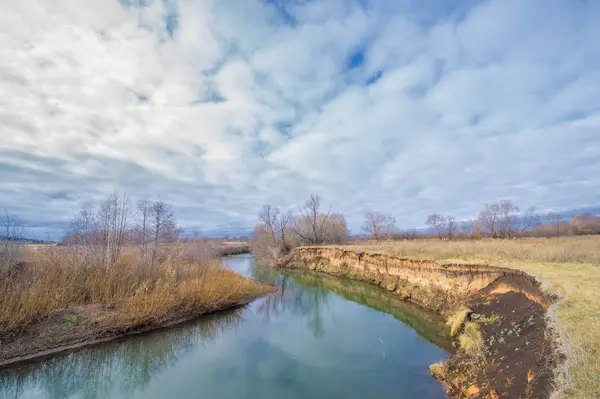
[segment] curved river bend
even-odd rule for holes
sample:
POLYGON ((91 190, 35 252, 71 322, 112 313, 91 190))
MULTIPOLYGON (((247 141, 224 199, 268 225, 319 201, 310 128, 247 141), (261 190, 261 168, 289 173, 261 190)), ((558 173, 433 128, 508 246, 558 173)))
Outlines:
POLYGON ((288 398, 444 398, 443 390, 428 373, 428 366, 447 357, 450 343, 444 333, 442 322, 437 315, 411 306, 379 288, 312 272, 275 270, 258 267, 250 255, 222 258, 225 266, 281 288, 275 295, 260 299, 241 309, 224 312, 185 324, 136 337, 82 349, 39 361, 0 370, 0 398, 239 398, 275 399, 288 398))

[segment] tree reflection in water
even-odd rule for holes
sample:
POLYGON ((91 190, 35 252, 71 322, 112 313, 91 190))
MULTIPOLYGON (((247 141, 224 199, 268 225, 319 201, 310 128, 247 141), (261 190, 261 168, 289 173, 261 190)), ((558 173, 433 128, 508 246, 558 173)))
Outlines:
POLYGON ((392 315, 397 319, 413 328, 420 335, 432 343, 449 351, 453 349, 442 318, 434 312, 417 307, 378 287, 362 282, 332 276, 322 273, 305 270, 292 270, 272 269, 255 265, 253 274, 258 280, 280 287, 280 291, 266 299, 258 308, 261 315, 267 320, 287 311, 291 311, 308 318, 308 324, 316 337, 324 334, 322 317, 324 306, 328 306, 328 302, 333 294, 338 295, 346 299, 392 315))
POLYGON ((8 369, 0 369, 0 398, 17 398, 23 395, 25 390, 31 392, 32 388, 43 396, 55 398, 78 397, 93 399, 108 396, 117 386, 120 394, 126 394, 146 386, 154 376, 175 363, 196 346, 213 342, 219 333, 238 328, 242 322, 241 309, 212 315, 204 316, 201 320, 177 326, 173 328, 113 342, 77 351, 77 353, 51 358, 45 361, 26 364, 8 369))
POLYGON ((257 312, 267 321, 277 317, 281 314, 288 313, 299 315, 307 320, 307 324, 316 338, 324 335, 323 318, 324 309, 328 304, 331 292, 318 283, 305 285, 300 285, 292 275, 291 271, 283 271, 279 269, 273 269, 257 266, 254 271, 254 277, 263 282, 276 286, 280 288, 278 292, 263 299, 257 308, 257 312))

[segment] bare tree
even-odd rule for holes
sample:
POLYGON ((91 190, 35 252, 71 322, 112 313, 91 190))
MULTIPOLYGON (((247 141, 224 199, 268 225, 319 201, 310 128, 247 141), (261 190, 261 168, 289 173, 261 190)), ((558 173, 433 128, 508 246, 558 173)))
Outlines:
POLYGON ((24 222, 15 215, 6 210, 0 218, 0 271, 5 270, 17 262, 20 252, 24 230, 24 222))
POLYGON ((288 230, 290 225, 294 219, 291 211, 283 213, 279 213, 275 225, 278 231, 282 246, 285 251, 289 250, 289 245, 286 239, 286 233, 288 230))
POLYGON ((130 213, 129 200, 126 193, 121 194, 117 191, 112 192, 100 205, 97 216, 97 223, 102 236, 105 264, 110 265, 116 262, 119 257, 125 241, 127 222, 128 217, 130 213))
POLYGON ((446 225, 447 229, 448 239, 452 239, 457 229, 457 227, 454 216, 450 215, 446 217, 446 225))
POLYGON ((386 215, 384 223, 384 231, 386 239, 389 239, 392 235, 397 229, 396 224, 396 219, 394 216, 390 215, 386 215))
POLYGON ((572 234, 577 235, 600 234, 600 216, 596 216, 589 213, 580 213, 580 214, 573 216, 569 222, 568 226, 572 234))
POLYGON ((446 228, 447 224, 447 222, 446 218, 436 213, 432 213, 434 214, 429 215, 425 223, 432 228, 436 230, 437 233, 440 240, 443 239, 443 233, 446 228))
POLYGON ((272 238, 274 243, 276 240, 276 232, 278 229, 278 223, 280 212, 279 208, 270 206, 269 204, 263 206, 259 212, 258 216, 261 221, 264 225, 267 232, 271 233, 272 238))
POLYGON ((335 244, 342 244, 348 240, 349 236, 346 219, 342 213, 332 213, 328 215, 326 223, 323 226, 323 241, 328 243, 335 244))
POLYGON ((493 237, 497 237, 498 233, 497 231, 499 222, 501 215, 501 210, 499 204, 491 203, 490 204, 486 203, 483 210, 480 213, 478 217, 479 224, 483 230, 489 233, 493 237))
POLYGON ((77 247, 87 247, 93 245, 98 244, 97 225, 95 212, 90 205, 86 205, 75 215, 71 219, 68 227, 61 241, 62 244, 77 247))
POLYGON ((140 253, 143 261, 146 259, 149 234, 151 202, 148 199, 138 200, 137 207, 137 234, 139 242, 140 248, 140 253))
POLYGON ((493 237, 502 237, 508 239, 515 237, 515 236, 539 225, 540 220, 534 207, 529 208, 526 212, 521 213, 518 207, 510 200, 503 200, 502 202, 486 204, 484 208, 479 215, 478 220, 485 231, 493 237))
POLYGON ((510 239, 514 232, 516 223, 516 219, 518 216, 519 209, 512 201, 508 200, 503 200, 499 205, 501 213, 501 235, 505 238, 510 239))
POLYGON ((167 242, 175 240, 178 235, 178 231, 176 224, 174 211, 170 205, 160 200, 155 200, 150 206, 149 214, 150 216, 150 232, 153 242, 153 247, 151 261, 152 266, 156 259, 158 247, 160 242, 167 242))
POLYGON ((560 236, 560 232, 561 216, 557 213, 551 211, 547 214, 546 218, 555 231, 557 237, 560 236))
POLYGON ((530 207, 523 213, 517 218, 517 223, 514 225, 516 226, 514 231, 519 233, 523 233, 527 230, 537 228, 541 225, 541 220, 539 216, 535 207, 530 207))
POLYGON ((324 227, 328 220, 330 212, 324 213, 320 213, 321 202, 321 198, 319 195, 311 194, 310 198, 300 210, 301 217, 295 220, 295 225, 294 229, 297 235, 312 245, 321 245, 324 241, 324 227))
POLYGON ((504 238, 509 239, 513 238, 516 234, 521 233, 529 229, 537 226, 539 222, 539 218, 534 207, 532 207, 523 213, 520 213, 519 207, 509 200, 504 200, 499 205, 501 212, 501 226, 500 235, 504 238))
POLYGON ((393 216, 384 214, 379 212, 365 212, 365 217, 362 228, 362 230, 372 235, 372 237, 379 241, 384 237, 388 239, 390 234, 395 228, 395 224, 396 220, 393 216))

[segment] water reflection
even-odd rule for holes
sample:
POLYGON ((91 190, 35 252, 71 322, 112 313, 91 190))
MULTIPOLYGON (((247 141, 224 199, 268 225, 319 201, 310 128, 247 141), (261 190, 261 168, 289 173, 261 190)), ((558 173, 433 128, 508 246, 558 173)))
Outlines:
POLYGON ((243 322, 241 309, 203 317, 201 323, 193 322, 139 336, 79 350, 69 354, 50 358, 40 362, 25 363, 17 367, 0 369, 0 398, 19 398, 27 395, 35 397, 54 398, 78 397, 90 399, 110 397, 112 392, 128 394, 147 385, 156 374, 173 365, 183 356, 197 346, 211 344, 221 332, 237 329, 243 322))
MULTIPOLYGON (((452 351, 451 340, 447 333, 443 320, 438 314, 408 303, 391 293, 369 284, 351 280, 339 278, 322 273, 311 271, 285 270, 262 267, 253 262, 249 268, 245 263, 244 273, 263 282, 280 287, 280 291, 262 302, 258 308, 259 313, 267 320, 282 313, 291 312, 303 317, 308 321, 307 325, 311 327, 315 336, 324 335, 322 316, 331 296, 338 295, 346 299, 392 315, 397 319, 413 328, 419 334, 430 342, 447 350, 452 351)), ((235 269, 241 257, 230 259, 228 264, 235 269)))
MULTIPOLYGON (((279 272, 277 276, 273 279, 268 279, 270 284, 274 284, 280 288, 279 292, 264 299, 260 303, 257 307, 257 313, 261 315, 266 322, 284 313, 290 313, 296 315, 306 321, 307 325, 316 337, 324 335, 323 319, 323 311, 327 306, 330 296, 330 292, 317 285, 310 285, 300 286, 290 274, 279 272)), ((257 276, 261 281, 265 281, 264 273, 261 277, 257 276)), ((262 273, 268 272, 268 269, 262 273)))

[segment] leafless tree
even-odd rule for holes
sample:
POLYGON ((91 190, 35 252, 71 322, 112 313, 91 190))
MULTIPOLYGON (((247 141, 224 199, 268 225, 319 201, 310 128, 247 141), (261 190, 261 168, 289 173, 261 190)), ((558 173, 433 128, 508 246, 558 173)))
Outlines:
POLYGON ((130 213, 129 200, 127 194, 120 194, 117 190, 104 199, 100 205, 97 216, 97 222, 102 238, 105 263, 107 266, 116 262, 119 257, 125 241, 127 222, 130 213))
POLYGON ((478 217, 479 224, 482 229, 493 237, 497 237, 498 233, 497 231, 499 223, 501 216, 501 209, 499 204, 491 203, 486 203, 483 210, 480 213, 478 217))
POLYGON ((98 237, 96 229, 97 226, 95 213, 93 209, 90 205, 86 205, 75 215, 71 219, 68 227, 61 241, 62 244, 69 245, 75 247, 87 247, 93 245, 98 244, 98 237))
POLYGON ((150 218, 151 202, 147 199, 143 199, 138 201, 137 206, 137 237, 139 242, 140 248, 140 253, 143 261, 145 260, 147 255, 147 249, 150 233, 149 229, 150 225, 150 218))
POLYGON ((432 213, 434 214, 429 215, 425 223, 432 228, 436 230, 439 240, 443 239, 443 235, 444 231, 447 227, 447 222, 446 218, 436 213, 432 213))
POLYGON ((267 204, 263 206, 259 212, 258 216, 260 220, 264 225, 267 232, 271 233, 272 238, 274 243, 276 240, 276 233, 278 229, 278 221, 280 214, 280 209, 267 204))
POLYGON ((577 235, 600 234, 600 216, 596 216, 589 213, 583 213, 573 216, 569 222, 568 226, 572 234, 577 235))
POLYGON ((532 207, 523 213, 520 213, 519 207, 509 200, 504 200, 498 205, 501 211, 500 234, 503 238, 510 239, 519 233, 522 233, 527 230, 536 227, 539 223, 539 218, 534 207, 532 207))
POLYGON ((151 203, 149 211, 150 219, 150 236, 152 237, 153 245, 151 264, 153 265, 156 259, 159 243, 172 241, 176 239, 178 235, 178 230, 176 224, 174 210, 170 205, 161 200, 156 200, 151 203))
POLYGON ((15 215, 6 210, 0 218, 0 271, 5 270, 14 265, 18 261, 24 230, 24 222, 15 215))
POLYGON ((516 222, 514 232, 521 233, 525 232, 526 230, 538 228, 541 224, 541 220, 539 216, 535 207, 530 207, 523 213, 521 213, 516 222))
POLYGON ((396 220, 392 215, 388 215, 378 212, 365 212, 365 217, 362 228, 364 231, 372 235, 372 237, 379 241, 384 237, 388 239, 390 234, 395 228, 395 224, 396 220))
POLYGON ((282 246, 285 251, 290 250, 289 245, 286 239, 286 233, 294 219, 292 212, 290 211, 283 213, 279 213, 275 225, 278 231, 282 246))
POLYGON ((518 216, 519 209, 512 201, 508 200, 503 200, 499 205, 501 213, 501 233, 502 237, 509 239, 511 238, 514 232, 516 224, 516 219, 518 216))
POLYGON ((348 240, 349 236, 346 219, 342 213, 330 213, 327 218, 326 222, 323 226, 323 242, 334 244, 342 244, 348 240))
POLYGON ((321 213, 320 209, 321 205, 321 198, 319 195, 311 194, 310 198, 300 210, 301 217, 295 220, 295 225, 294 230, 298 236, 307 242, 311 245, 321 245, 325 240, 324 231, 324 227, 328 220, 330 212, 325 213, 321 213))
POLYGON ((457 227, 454 216, 449 215, 445 218, 446 220, 446 225, 448 237, 451 240, 454 236, 455 231, 456 233, 457 227))
POLYGON ((518 207, 510 200, 504 200, 499 203, 495 203, 485 204, 484 208, 479 215, 478 220, 485 231, 493 237, 500 237, 508 239, 515 237, 515 236, 539 225, 540 220, 534 207, 529 208, 526 212, 521 213, 518 207))
POLYGON ((560 214, 551 211, 547 214, 546 219, 554 229, 557 237, 560 236, 560 232, 561 218, 560 214))

